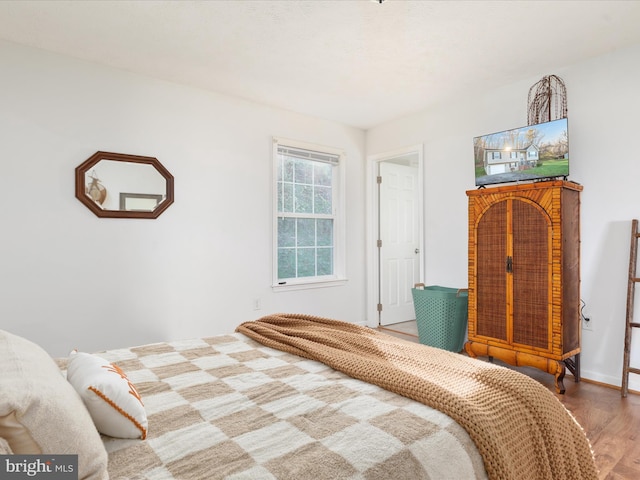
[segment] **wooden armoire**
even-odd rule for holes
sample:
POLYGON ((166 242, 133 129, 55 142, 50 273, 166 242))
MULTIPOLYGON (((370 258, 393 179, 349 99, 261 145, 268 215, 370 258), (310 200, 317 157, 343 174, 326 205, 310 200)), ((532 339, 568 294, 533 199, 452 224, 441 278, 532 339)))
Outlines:
POLYGON ((573 182, 553 180, 532 183, 471 190, 467 192, 469 204, 469 285, 468 340, 464 349, 471 357, 486 356, 499 359, 511 365, 536 367, 555 376, 555 388, 560 393, 564 393, 565 366, 572 372, 576 381, 580 379, 581 324, 580 319, 580 193, 583 187, 573 182))

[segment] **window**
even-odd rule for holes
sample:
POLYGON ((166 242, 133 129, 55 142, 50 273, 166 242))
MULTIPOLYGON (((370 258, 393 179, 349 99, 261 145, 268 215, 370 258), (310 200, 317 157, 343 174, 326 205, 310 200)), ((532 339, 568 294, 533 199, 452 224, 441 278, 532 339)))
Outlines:
POLYGON ((299 142, 276 139, 274 143, 274 170, 276 179, 274 217, 274 286, 308 286, 343 280, 343 222, 344 216, 342 207, 344 155, 338 150, 299 142))
POLYGON ((501 152, 497 151, 493 151, 495 152, 492 152, 492 159, 501 159, 501 152))

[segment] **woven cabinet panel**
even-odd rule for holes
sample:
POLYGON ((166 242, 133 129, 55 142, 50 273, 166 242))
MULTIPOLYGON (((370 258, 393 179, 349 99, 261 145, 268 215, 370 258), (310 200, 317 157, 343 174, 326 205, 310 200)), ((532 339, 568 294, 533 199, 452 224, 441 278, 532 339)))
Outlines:
POLYGON ((538 348, 550 349, 550 306, 549 291, 551 270, 549 252, 549 242, 551 231, 551 220, 545 212, 528 202, 514 199, 512 205, 513 261, 513 342, 538 348))
POLYGON ((507 315, 506 288, 507 284, 506 275, 507 239, 507 201, 501 201, 488 208, 478 223, 477 230, 477 251, 483 253, 477 256, 477 294, 476 298, 477 306, 477 335, 484 336, 507 341, 507 315))

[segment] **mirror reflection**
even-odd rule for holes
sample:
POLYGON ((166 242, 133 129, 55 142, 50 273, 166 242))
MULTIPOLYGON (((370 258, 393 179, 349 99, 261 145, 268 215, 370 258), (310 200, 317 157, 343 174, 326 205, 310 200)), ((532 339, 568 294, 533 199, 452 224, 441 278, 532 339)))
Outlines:
POLYGON ((173 202, 173 176, 154 158, 104 152, 98 152, 76 168, 76 197, 98 216, 103 217, 138 218, 155 218, 173 202))
POLYGON ((132 163, 110 160, 100 160, 85 175, 86 194, 104 210, 136 210, 153 211, 166 197, 166 180, 151 164, 132 163), (120 199, 123 194, 127 198, 146 198, 152 200, 148 202, 136 202, 132 204, 126 201, 121 205, 120 199))

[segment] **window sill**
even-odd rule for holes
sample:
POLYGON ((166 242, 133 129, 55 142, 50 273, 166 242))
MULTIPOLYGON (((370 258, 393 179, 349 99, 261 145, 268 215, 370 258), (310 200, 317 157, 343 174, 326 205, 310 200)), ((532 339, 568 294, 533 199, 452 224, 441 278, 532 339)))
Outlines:
POLYGON ((296 283, 290 282, 283 284, 272 285, 272 290, 275 292, 279 292, 300 290, 309 289, 342 286, 346 284, 348 280, 345 278, 338 278, 340 279, 325 280, 321 281, 309 282, 302 282, 296 283))

